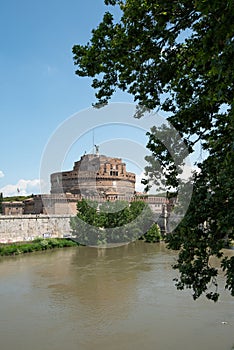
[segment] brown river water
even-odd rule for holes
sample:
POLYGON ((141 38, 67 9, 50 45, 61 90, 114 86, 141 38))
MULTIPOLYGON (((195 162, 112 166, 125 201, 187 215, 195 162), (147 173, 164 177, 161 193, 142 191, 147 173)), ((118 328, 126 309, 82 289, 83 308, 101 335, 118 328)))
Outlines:
MULTIPOLYGON (((234 299, 223 288, 224 278, 220 277, 220 299, 216 304, 203 298, 193 302, 191 290, 177 291, 172 280, 178 274, 171 267, 176 257, 175 253, 167 250, 163 244, 146 244, 138 240, 138 242, 116 248, 106 249, 86 247, 69 248, 46 252, 34 253, 27 255, 0 259, 0 350, 7 350, 121 350, 205 350, 234 350, 234 299)), ((227 251, 226 254, 234 254, 234 251, 227 251)))

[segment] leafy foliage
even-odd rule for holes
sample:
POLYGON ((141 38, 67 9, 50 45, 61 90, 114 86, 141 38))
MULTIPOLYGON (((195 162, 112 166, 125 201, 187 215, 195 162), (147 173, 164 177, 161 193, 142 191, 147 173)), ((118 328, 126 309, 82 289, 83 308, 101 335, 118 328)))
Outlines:
POLYGON ((6 202, 21 201, 28 199, 33 197, 33 195, 28 195, 30 196, 16 196, 4 197, 4 201, 6 202))
POLYGON ((44 250, 47 250, 55 248, 59 248, 76 246, 79 244, 76 242, 74 242, 70 240, 62 238, 50 238, 48 239, 38 238, 34 240, 34 241, 26 243, 20 243, 4 244, 0 244, 0 256, 4 256, 17 255, 27 253, 44 250))
MULTIPOLYGON (((168 239, 169 247, 180 250, 178 262, 175 266, 180 272, 180 279, 177 284, 178 288, 192 288, 194 292, 194 299, 205 293, 208 298, 216 301, 218 297, 216 281, 217 270, 210 265, 210 256, 215 255, 221 259, 221 263, 226 275, 226 286, 234 296, 233 258, 223 258, 221 250, 227 240, 234 240, 233 226, 234 214, 233 198, 234 194, 233 178, 234 172, 234 103, 233 99, 234 65, 233 57, 234 51, 234 1, 180 0, 105 0, 106 5, 120 6, 122 17, 117 22, 109 11, 105 13, 102 21, 92 33, 92 37, 88 45, 77 45, 73 46, 74 62, 77 67, 76 75, 93 77, 92 85, 96 90, 97 106, 107 103, 117 88, 133 95, 138 105, 136 116, 140 117, 146 108, 154 109, 159 107, 168 114, 168 120, 177 130, 191 154, 198 142, 208 155, 206 159, 201 159, 197 165, 199 169, 194 179, 194 191, 190 207, 184 220, 168 239), (215 288, 214 292, 209 291, 210 282, 215 288)), ((148 147, 152 152, 147 171, 152 174, 151 181, 157 181, 157 171, 152 171, 157 161, 166 168, 164 185, 174 187, 178 185, 179 165, 174 165, 170 155, 151 130, 148 147)))
POLYGON ((133 241, 142 236, 153 223, 153 214, 149 206, 142 201, 135 201, 129 204, 130 203, 124 201, 104 202, 98 207, 96 202, 88 201, 83 199, 77 203, 77 216, 72 218, 71 219, 71 227, 78 242, 89 245, 104 245, 108 243, 121 243, 133 241))
POLYGON ((160 229, 158 225, 159 224, 153 224, 145 234, 141 237, 145 242, 150 243, 154 243, 158 242, 162 239, 160 229))

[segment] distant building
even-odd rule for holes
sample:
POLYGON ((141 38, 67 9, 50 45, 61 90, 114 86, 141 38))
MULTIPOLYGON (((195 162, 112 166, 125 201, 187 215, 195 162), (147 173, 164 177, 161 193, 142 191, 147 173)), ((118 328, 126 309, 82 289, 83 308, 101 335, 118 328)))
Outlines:
POLYGON ((107 201, 124 200, 129 202, 139 200, 147 202, 155 214, 159 215, 165 211, 165 207, 169 205, 166 198, 152 195, 147 195, 135 192, 135 186, 136 178, 135 174, 126 170, 126 165, 121 158, 116 158, 108 157, 104 155, 100 155, 97 151, 96 154, 91 154, 83 155, 79 161, 75 162, 72 170, 53 173, 50 178, 51 184, 51 193, 35 195, 20 202, 2 202, 2 211, 3 215, 45 214, 54 215, 76 215, 77 211, 77 201, 85 198, 99 202, 107 201))
POLYGON ((21 201, 4 202, 3 200, 2 205, 2 214, 5 215, 20 215, 24 214, 24 203, 21 201))
POLYGON ((129 197, 134 195, 135 191, 135 187, 136 177, 134 173, 128 172, 126 170, 126 164, 119 158, 108 157, 104 155, 94 154, 89 154, 81 157, 81 159, 74 163, 73 170, 69 171, 55 173, 51 175, 51 194, 70 193, 74 195, 91 196, 99 196, 106 199, 115 196, 117 198, 122 196, 129 197))
POLYGON ((97 154, 91 154, 83 155, 79 161, 75 162, 72 170, 51 174, 51 194, 39 194, 25 200, 16 202, 2 202, 2 215, 42 214, 52 214, 63 215, 68 214, 75 215, 77 201, 85 198, 94 199, 100 201, 122 199, 130 201, 135 193, 135 185, 136 177, 134 173, 126 171, 126 165, 121 158, 114 158, 103 155, 99 155, 97 146, 96 145, 97 154))

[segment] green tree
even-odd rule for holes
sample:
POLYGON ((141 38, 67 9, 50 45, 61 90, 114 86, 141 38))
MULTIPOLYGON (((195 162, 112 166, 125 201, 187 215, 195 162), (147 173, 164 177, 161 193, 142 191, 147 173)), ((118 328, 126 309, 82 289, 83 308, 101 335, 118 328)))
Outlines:
POLYGON ((83 199, 77 202, 77 213, 76 217, 71 217, 70 223, 73 233, 76 237, 76 239, 80 244, 87 245, 97 245, 105 241, 105 232, 102 231, 99 226, 99 219, 97 211, 98 206, 98 202, 83 199))
POLYGON ((137 201, 130 203, 123 201, 117 201, 111 202, 107 201, 98 206, 97 202, 83 200, 77 202, 77 216, 72 218, 70 224, 77 241, 82 244, 87 245, 94 245, 110 243, 118 243, 129 242, 137 239, 143 235, 152 225, 154 221, 153 214, 149 206, 142 201, 137 201))
POLYGON ((112 202, 108 201, 102 203, 99 207, 99 225, 104 227, 107 228, 111 228, 124 225, 130 221, 130 216, 128 202, 124 201, 118 201, 120 200, 112 202))
POLYGON ((149 243, 154 243, 158 242, 162 239, 160 229, 158 225, 159 224, 153 224, 149 229, 142 237, 143 240, 149 243))
MULTIPOLYGON (((184 220, 168 239, 170 249, 179 249, 179 258, 175 266, 181 274, 177 284, 178 288, 192 288, 194 300, 204 293, 215 302, 218 297, 216 277, 218 270, 210 265, 210 258, 214 255, 221 259, 221 264, 226 275, 226 287, 234 297, 234 257, 226 258, 221 254, 226 240, 233 240, 234 208, 233 204, 234 190, 233 182, 234 174, 234 107, 233 99, 234 77, 234 2, 229 0, 143 0, 106 0, 105 5, 119 6, 122 15, 117 21, 109 11, 105 13, 102 21, 92 33, 91 41, 86 45, 77 45, 73 46, 74 62, 77 67, 76 74, 80 76, 88 76, 93 78, 92 86, 96 89, 97 104, 106 104, 117 88, 132 94, 138 106, 136 116, 141 116, 145 108, 155 109, 159 108, 168 114, 168 120, 176 129, 192 154, 197 143, 207 152, 208 156, 198 164, 199 170, 194 178, 194 190, 190 207, 184 220), (209 289, 210 282, 215 289, 209 289)), ((171 163, 170 155, 162 150, 158 139, 151 132, 148 146, 154 158, 168 166, 165 181, 166 186, 177 186, 178 175, 171 163)))

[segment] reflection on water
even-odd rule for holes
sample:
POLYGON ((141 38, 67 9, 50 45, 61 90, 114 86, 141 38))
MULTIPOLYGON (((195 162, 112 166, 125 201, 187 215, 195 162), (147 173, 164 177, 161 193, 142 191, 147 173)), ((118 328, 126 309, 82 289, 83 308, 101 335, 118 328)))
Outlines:
POLYGON ((176 290, 172 280, 176 273, 171 267, 175 259, 175 254, 167 250, 163 244, 146 244, 142 242, 136 242, 128 245, 109 249, 85 247, 72 248, 13 258, 0 259, 0 326, 1 349, 6 350, 18 349, 27 350, 32 349, 81 350, 102 349, 115 350, 119 349, 154 350, 208 349, 217 350, 230 350, 234 342, 233 330, 234 332, 233 298, 223 291, 219 302, 215 304, 203 298, 195 302, 192 299, 190 291, 181 292, 176 290))

